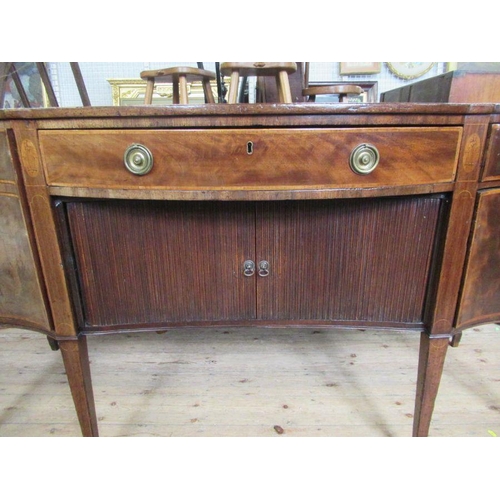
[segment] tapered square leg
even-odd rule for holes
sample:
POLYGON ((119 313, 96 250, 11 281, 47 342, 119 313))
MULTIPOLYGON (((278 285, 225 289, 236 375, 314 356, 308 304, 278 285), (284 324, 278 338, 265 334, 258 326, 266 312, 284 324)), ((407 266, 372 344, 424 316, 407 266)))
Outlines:
POLYGON ((414 419, 413 436, 418 437, 424 437, 428 435, 435 402, 440 382, 447 350, 449 343, 449 338, 433 338, 425 333, 421 333, 418 373, 417 388, 415 406, 414 419))
POLYGON ((89 361, 86 338, 83 336, 76 340, 67 340, 59 341, 59 346, 62 354, 67 376, 79 421, 83 436, 88 437, 98 437, 98 430, 90 371, 89 361))

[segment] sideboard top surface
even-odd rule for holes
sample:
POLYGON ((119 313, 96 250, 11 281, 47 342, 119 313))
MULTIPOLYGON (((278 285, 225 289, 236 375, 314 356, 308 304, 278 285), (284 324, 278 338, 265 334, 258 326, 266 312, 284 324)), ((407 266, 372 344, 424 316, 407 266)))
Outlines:
POLYGON ((397 126, 462 126, 467 116, 473 117, 488 116, 489 123, 496 123, 500 121, 500 104, 424 104, 420 103, 324 104, 295 103, 293 104, 212 104, 198 105, 136 106, 58 108, 14 109, 0 110, 0 122, 7 123, 13 126, 20 123, 36 122, 36 128, 40 130, 85 129, 110 129, 155 128, 159 129, 218 128, 282 128, 299 127, 303 128, 397 126))
POLYGON ((412 115, 416 114, 437 115, 487 114, 500 113, 500 104, 446 104, 395 103, 345 104, 317 104, 295 103, 293 104, 229 104, 181 105, 155 106, 110 106, 96 107, 9 109, 0 109, 0 119, 16 120, 35 119, 39 120, 69 118, 122 118, 131 117, 196 116, 216 117, 221 116, 254 116, 277 115, 290 116, 297 115, 301 116, 314 115, 358 115, 362 114, 375 115, 412 115))

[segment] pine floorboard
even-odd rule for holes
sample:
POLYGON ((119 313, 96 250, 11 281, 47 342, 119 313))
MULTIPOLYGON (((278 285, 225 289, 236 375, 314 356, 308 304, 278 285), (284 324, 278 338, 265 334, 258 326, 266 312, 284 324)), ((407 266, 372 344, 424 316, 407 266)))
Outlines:
MULTIPOLYGON (((420 335, 412 332, 257 329, 216 329, 172 330, 162 334, 148 333, 97 336, 88 339, 94 393, 101 436, 250 437, 407 437, 411 436, 420 335)), ((51 351, 44 335, 17 329, 0 330, 0 437, 80 436, 80 432, 60 353, 51 351)), ((489 437, 500 432, 500 325, 486 325, 465 331, 459 348, 449 348, 430 432, 433 437, 489 437)))

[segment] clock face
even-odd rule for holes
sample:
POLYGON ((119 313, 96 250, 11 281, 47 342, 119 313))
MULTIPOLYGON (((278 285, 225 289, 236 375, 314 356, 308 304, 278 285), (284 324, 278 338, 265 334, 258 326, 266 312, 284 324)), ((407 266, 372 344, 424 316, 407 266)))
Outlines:
POLYGON ((387 65, 392 73, 401 78, 406 79, 412 79, 421 76, 426 73, 434 66, 435 62, 386 62, 387 65))

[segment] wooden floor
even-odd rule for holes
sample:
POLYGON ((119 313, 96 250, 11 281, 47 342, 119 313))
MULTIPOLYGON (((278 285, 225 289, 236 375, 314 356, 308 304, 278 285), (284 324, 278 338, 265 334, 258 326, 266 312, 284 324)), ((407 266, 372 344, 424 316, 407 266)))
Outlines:
MULTIPOLYGON (((177 331, 93 337, 88 340, 100 436, 252 436, 256 437, 333 436, 411 436, 419 338, 416 333, 368 331, 282 330, 237 329, 177 331)), ((80 436, 80 431, 66 379, 60 352, 51 351, 44 335, 20 330, 0 330, 0 436, 80 436)), ((465 332, 460 347, 449 349, 431 428, 430 436, 500 436, 500 325, 486 325, 465 332)))

